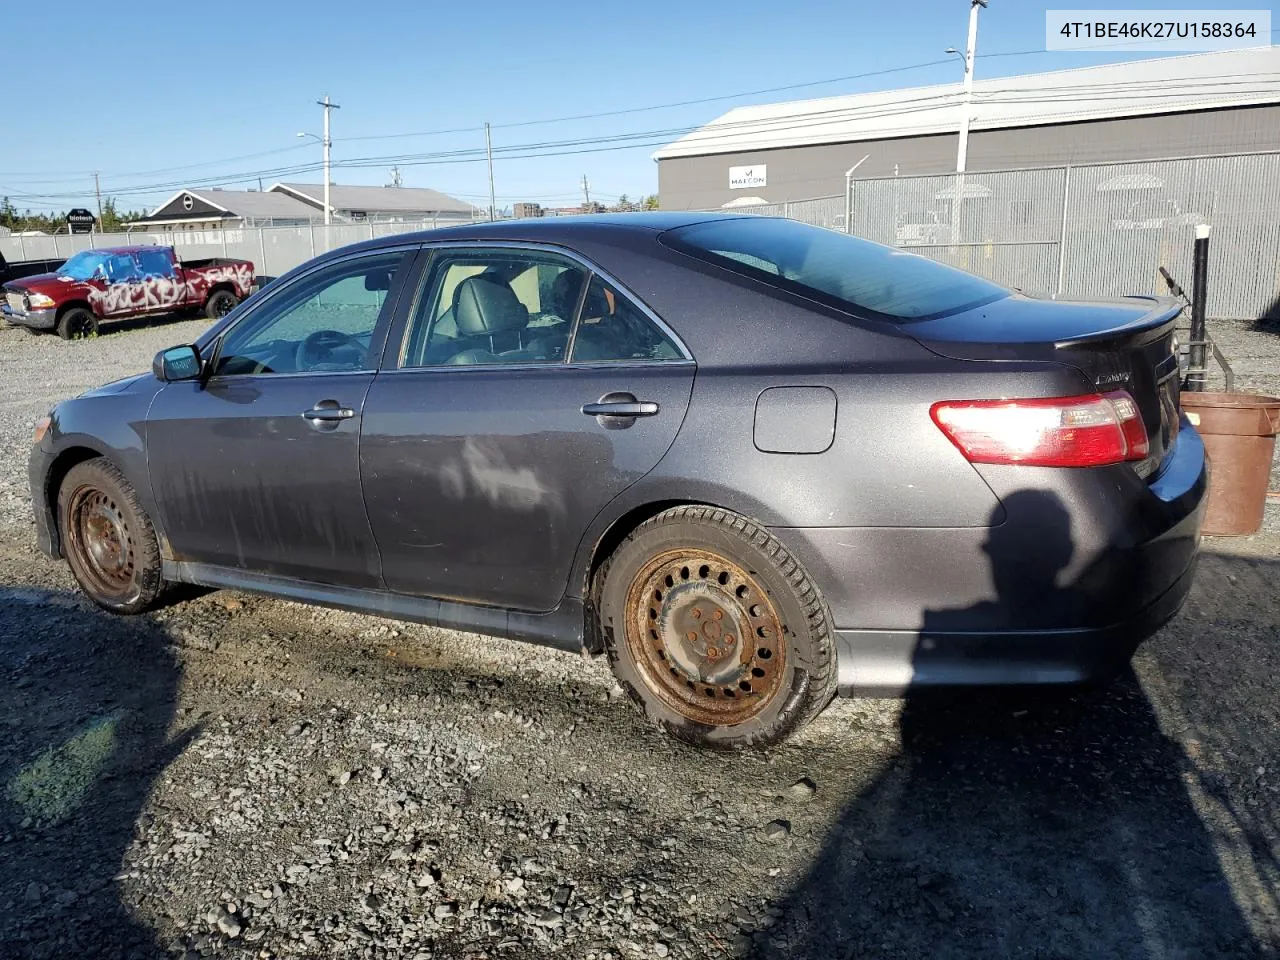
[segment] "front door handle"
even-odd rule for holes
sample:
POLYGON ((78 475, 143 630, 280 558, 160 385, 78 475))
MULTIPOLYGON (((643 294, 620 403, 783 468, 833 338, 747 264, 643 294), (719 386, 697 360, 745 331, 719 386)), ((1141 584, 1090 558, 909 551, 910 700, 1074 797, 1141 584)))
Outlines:
POLYGON ((312 408, 303 412, 301 416, 316 425, 334 423, 353 418, 355 414, 354 409, 342 407, 336 400, 322 400, 312 408))

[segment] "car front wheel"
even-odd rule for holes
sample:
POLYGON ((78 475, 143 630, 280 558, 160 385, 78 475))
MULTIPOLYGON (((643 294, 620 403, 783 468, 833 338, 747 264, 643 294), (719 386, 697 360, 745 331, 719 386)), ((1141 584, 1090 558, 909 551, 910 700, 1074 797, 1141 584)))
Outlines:
POLYGON ((138 501, 133 488, 114 464, 100 458, 77 464, 67 474, 59 490, 57 508, 62 545, 71 570, 82 591, 99 606, 118 614, 136 614, 153 607, 163 588, 160 553, 153 525, 138 501))
POLYGON ((777 743, 808 722, 829 703, 835 692, 837 662, 826 603, 801 567, 769 532, 743 517, 716 508, 688 506, 669 509, 640 525, 616 550, 596 576, 593 602, 610 661, 618 680, 644 710, 649 719, 679 739, 701 745, 724 748, 764 747, 777 743))

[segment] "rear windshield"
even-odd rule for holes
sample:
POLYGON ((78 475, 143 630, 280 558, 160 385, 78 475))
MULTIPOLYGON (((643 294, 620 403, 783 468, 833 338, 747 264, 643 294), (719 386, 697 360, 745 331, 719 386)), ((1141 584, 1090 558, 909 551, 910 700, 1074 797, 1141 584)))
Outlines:
POLYGON ((895 322, 931 319, 959 312, 1011 295, 1008 289, 935 261, 848 235, 786 219, 749 217, 714 221, 677 228, 661 235, 664 243, 686 253, 772 285, 841 308, 895 322))

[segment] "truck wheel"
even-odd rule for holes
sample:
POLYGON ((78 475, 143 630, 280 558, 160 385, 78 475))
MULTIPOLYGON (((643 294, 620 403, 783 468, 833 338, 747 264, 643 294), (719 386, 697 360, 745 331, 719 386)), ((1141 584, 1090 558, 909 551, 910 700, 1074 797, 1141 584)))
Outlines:
POLYGON ((675 737, 694 744, 722 748, 765 747, 780 742, 819 713, 834 697, 837 675, 834 642, 826 603, 800 566, 771 534, 747 519, 720 509, 693 506, 672 508, 643 523, 615 551, 594 579, 593 604, 614 673, 651 721, 675 737))
POLYGON ((205 313, 209 320, 216 320, 221 318, 231 311, 240 301, 232 292, 225 290, 219 290, 212 293, 206 302, 205 313))
POLYGON ((67 474, 58 492, 57 515, 64 551, 72 573, 82 590, 94 603, 116 614, 136 614, 151 608, 163 589, 160 553, 154 528, 125 477, 113 464, 101 457, 77 464, 67 474))
POLYGON ((81 307, 74 307, 67 310, 58 318, 56 329, 59 336, 65 340, 81 339, 95 335, 98 330, 98 320, 92 311, 81 307))

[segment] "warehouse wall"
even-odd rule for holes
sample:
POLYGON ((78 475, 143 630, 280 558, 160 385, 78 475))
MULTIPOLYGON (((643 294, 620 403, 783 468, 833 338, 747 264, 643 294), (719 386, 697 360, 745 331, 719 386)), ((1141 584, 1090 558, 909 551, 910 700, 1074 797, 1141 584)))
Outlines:
MULTIPOLYGON (((1274 105, 986 131, 978 130, 970 134, 968 169, 975 172, 1034 167, 1280 151, 1280 105, 1274 105)), ((872 141, 784 148, 662 160, 658 161, 660 206, 670 210, 712 208, 746 195, 774 202, 843 194, 845 171, 865 155, 870 155, 855 174, 859 178, 939 174, 954 171, 957 135, 945 134, 872 141), (767 164, 767 186, 729 190, 729 166, 767 164)))

